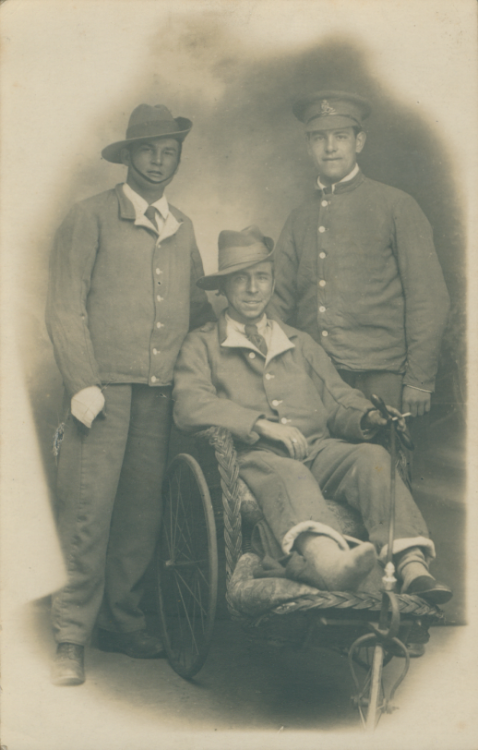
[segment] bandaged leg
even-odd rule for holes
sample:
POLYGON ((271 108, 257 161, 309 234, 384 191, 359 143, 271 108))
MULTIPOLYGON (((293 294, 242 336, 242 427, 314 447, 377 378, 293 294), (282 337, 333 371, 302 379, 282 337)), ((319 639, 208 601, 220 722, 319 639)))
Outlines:
POLYGON ((287 577, 293 578, 323 590, 336 591, 355 591, 370 572, 374 566, 377 558, 374 546, 369 543, 362 543, 352 549, 344 549, 335 538, 321 534, 306 532, 299 535, 295 542, 295 547, 301 555, 292 555, 286 569, 287 577))

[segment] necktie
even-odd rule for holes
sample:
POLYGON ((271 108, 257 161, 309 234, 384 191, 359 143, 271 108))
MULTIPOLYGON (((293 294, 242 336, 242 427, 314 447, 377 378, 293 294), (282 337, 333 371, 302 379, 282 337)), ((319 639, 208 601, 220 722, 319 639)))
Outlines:
POLYGON ((266 342, 264 338, 258 331, 257 325, 253 324, 246 324, 245 327, 245 334, 250 341, 265 355, 267 355, 267 346, 266 342))
POLYGON ((150 204, 144 212, 144 214, 149 220, 153 225, 156 230, 157 231, 158 231, 158 227, 156 219, 156 209, 151 205, 150 204))

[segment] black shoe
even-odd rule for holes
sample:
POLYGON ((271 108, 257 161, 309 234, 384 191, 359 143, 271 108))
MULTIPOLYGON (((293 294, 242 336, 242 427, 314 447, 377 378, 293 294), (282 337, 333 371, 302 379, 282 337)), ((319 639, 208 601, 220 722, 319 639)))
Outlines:
POLYGON ((51 680, 55 685, 62 686, 68 686, 79 685, 85 682, 84 661, 84 647, 79 645, 67 642, 63 642, 58 645, 56 654, 53 662, 51 680))
POLYGON ((444 604, 450 600, 453 595, 451 589, 447 586, 435 580, 432 576, 426 575, 422 575, 412 580, 407 589, 404 593, 419 596, 428 602, 437 605, 444 604))
POLYGON ((99 630, 99 637, 98 641, 100 650, 108 652, 114 652, 126 654, 132 658, 143 659, 160 658, 165 656, 164 650, 161 640, 157 636, 150 634, 145 630, 141 630, 130 633, 120 633, 103 630, 99 630))
MULTIPOLYGON (((410 658, 418 658, 424 655, 425 651, 425 645, 422 643, 408 643, 403 645, 407 646, 406 647, 410 658)), ((386 651, 390 654, 396 657, 401 658, 405 658, 405 654, 403 650, 396 644, 392 642, 386 644, 386 651)))

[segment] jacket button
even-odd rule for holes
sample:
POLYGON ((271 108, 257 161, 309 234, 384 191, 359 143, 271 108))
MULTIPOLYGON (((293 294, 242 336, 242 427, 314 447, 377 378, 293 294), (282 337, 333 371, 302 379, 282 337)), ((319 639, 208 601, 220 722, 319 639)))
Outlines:
POLYGON ((328 331, 324 330, 322 332, 322 336, 325 337, 329 336, 328 335, 328 331))
POLYGON ((269 380, 275 377, 274 375, 270 373, 266 373, 265 377, 267 381, 268 380, 269 380))
POLYGON ((319 286, 324 287, 326 285, 326 281, 322 279, 319 282, 319 286))
POLYGON ((328 202, 327 200, 323 200, 321 203, 322 208, 323 207, 327 207, 328 206, 328 202))
POLYGON ((156 275, 160 275, 162 272, 160 268, 156 268, 155 271, 156 275))
POLYGON ((291 420, 284 417, 280 419, 280 423, 285 425, 286 424, 291 421, 291 420))
POLYGON ((319 306, 319 311, 320 313, 324 313, 326 311, 326 307, 324 306, 319 306))
POLYGON ((320 252, 319 254, 319 258, 324 259, 326 258, 326 253, 324 252, 320 252))
POLYGON ((321 233, 324 233, 326 230, 327 229, 323 226, 319 226, 318 230, 320 234, 321 233))
POLYGON ((281 404, 282 402, 282 400, 279 400, 275 399, 271 402, 273 406, 277 406, 281 404))
POLYGON ((159 350, 158 350, 155 348, 153 348, 153 355, 158 355, 160 353, 159 350))
POLYGON ((156 298, 157 301, 159 302, 163 301, 164 298, 159 295, 157 295, 156 298))
POLYGON ((158 329, 164 326, 165 325, 160 322, 158 322, 157 321, 156 326, 158 329))
POLYGON ((248 355, 250 359, 254 359, 256 355, 255 354, 254 352, 250 352, 248 355))
POLYGON ((151 382, 154 383, 157 381, 157 378, 154 376, 151 377, 151 382))

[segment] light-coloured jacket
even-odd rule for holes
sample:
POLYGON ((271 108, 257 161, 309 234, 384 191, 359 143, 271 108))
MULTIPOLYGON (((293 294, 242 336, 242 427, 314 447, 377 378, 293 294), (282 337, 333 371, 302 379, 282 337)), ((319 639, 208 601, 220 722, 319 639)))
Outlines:
POLYGON ((223 313, 217 324, 211 323, 189 334, 183 344, 174 373, 174 418, 179 428, 190 432, 203 429, 212 425, 227 428, 245 447, 259 443, 259 436, 254 431, 254 423, 261 417, 298 428, 308 440, 312 453, 320 451, 320 441, 331 436, 352 441, 365 441, 373 435, 370 431, 361 429, 361 420, 365 413, 374 407, 360 392, 351 388, 342 381, 323 348, 314 342, 309 335, 275 321, 271 345, 266 358, 251 344, 228 335, 225 317, 223 313))
POLYGON ((171 384, 174 364, 182 342, 189 329, 215 317, 204 292, 196 286, 197 279, 204 274, 191 220, 172 205, 169 210, 179 225, 174 233, 157 243, 157 234, 146 226, 135 226, 136 211, 119 184, 116 188, 87 199, 74 206, 58 230, 50 262, 50 277, 46 320, 57 363, 69 393, 74 394, 88 386, 112 383, 140 383, 158 386, 171 384))
POLYGON ((268 310, 269 315, 290 323, 307 332, 324 347, 337 367, 352 371, 381 370, 404 373, 404 384, 433 391, 441 341, 449 309, 448 294, 434 246, 430 224, 413 198, 400 190, 369 179, 360 172, 349 181, 335 184, 335 191, 329 196, 318 190, 313 198, 292 212, 285 225, 275 251, 275 293, 268 310))

